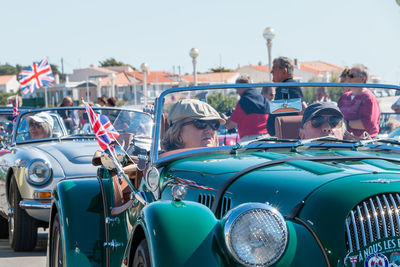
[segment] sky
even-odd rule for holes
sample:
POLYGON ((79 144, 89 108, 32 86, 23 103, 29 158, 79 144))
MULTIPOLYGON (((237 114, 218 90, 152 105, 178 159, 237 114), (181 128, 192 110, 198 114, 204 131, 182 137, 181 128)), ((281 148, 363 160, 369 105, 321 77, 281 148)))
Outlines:
POLYGON ((220 66, 231 69, 250 64, 268 64, 268 56, 266 42, 262 35, 265 27, 272 27, 275 31, 272 47, 272 58, 284 56, 301 61, 322 61, 343 66, 361 63, 367 66, 372 74, 379 75, 383 83, 400 84, 400 4, 400 0, 296 0, 149 0, 144 1, 130 0, 70 0, 66 1, 54 0, 32 0, 9 1, 3 0, 0 6, 0 64, 12 64, 29 65, 46 57, 61 69, 61 58, 65 73, 72 73, 73 69, 88 67, 92 64, 98 66, 99 62, 111 57, 140 69, 142 63, 148 63, 150 70, 189 73, 193 72, 192 60, 188 53, 192 47, 198 48, 197 68, 200 73, 220 66))

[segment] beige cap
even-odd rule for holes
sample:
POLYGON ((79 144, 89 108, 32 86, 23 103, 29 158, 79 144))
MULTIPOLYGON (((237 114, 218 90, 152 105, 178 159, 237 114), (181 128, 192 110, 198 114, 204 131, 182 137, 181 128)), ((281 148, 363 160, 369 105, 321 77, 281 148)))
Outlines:
POLYGON ((213 107, 206 103, 202 101, 195 99, 181 99, 171 107, 170 111, 168 115, 168 120, 171 125, 177 121, 187 118, 190 118, 202 120, 219 120, 221 124, 225 124, 225 120, 221 118, 217 111, 213 107))
POLYGON ((50 128, 53 128, 54 124, 53 118, 47 113, 45 112, 39 112, 34 115, 27 117, 28 123, 31 120, 33 120, 40 123, 46 122, 47 123, 50 125, 50 128))

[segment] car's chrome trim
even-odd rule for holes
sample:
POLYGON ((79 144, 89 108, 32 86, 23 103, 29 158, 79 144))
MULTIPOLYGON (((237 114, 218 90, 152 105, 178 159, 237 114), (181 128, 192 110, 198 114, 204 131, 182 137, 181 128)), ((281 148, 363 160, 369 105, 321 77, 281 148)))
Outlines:
POLYGON ((366 241, 365 230, 364 226, 363 219, 360 208, 360 206, 357 206, 357 213, 360 219, 361 231, 363 243, 363 246, 366 246, 366 241))
MULTIPOLYGON (((365 201, 363 204, 365 214, 367 215, 365 216, 367 220, 369 234, 370 233, 372 233, 372 226, 371 221, 370 217, 371 218, 369 213, 368 210, 366 203, 365 201)), ((372 244, 373 240, 373 236, 370 234, 370 241, 372 244)))
POLYGON ((395 202, 394 198, 393 198, 392 194, 390 194, 390 198, 395 211, 396 221, 397 221, 397 225, 400 225, 399 211, 395 202))
POLYGON ((361 249, 360 248, 359 241, 357 233, 357 228, 355 219, 354 214, 354 213, 352 210, 350 214, 351 215, 351 219, 355 234, 355 242, 357 250, 361 249))
POLYGON ((381 238, 379 226, 378 222, 378 218, 375 206, 373 203, 372 199, 369 199, 370 204, 372 208, 374 219, 375 224, 377 233, 377 238, 379 239, 381 238))
POLYGON ((383 208, 381 204, 380 200, 378 196, 376 196, 377 204, 378 202, 379 211, 381 216, 383 227, 384 232, 384 236, 385 238, 389 236, 388 235, 387 230, 385 217, 383 208))
MULTIPOLYGON (((390 209, 388 209, 388 214, 390 222, 390 227, 392 235, 393 236, 395 236, 395 233, 394 226, 392 213, 390 209)), ((383 197, 386 207, 390 207, 386 197, 384 194, 383 197)))
POLYGON ((349 223, 350 219, 347 219, 346 222, 346 229, 348 240, 350 251, 350 253, 353 252, 353 248, 351 235, 350 232, 349 223))
POLYGON ((51 203, 45 203, 34 201, 22 200, 21 202, 20 200, 19 206, 23 209, 50 209, 51 207, 51 203))
POLYGON ((350 211, 348 216, 345 221, 346 227, 347 251, 350 253, 368 246, 368 245, 381 239, 399 235, 400 231, 400 216, 399 212, 400 202, 400 194, 395 192, 393 193, 386 193, 372 196, 359 203, 350 211), (361 244, 361 237, 363 241, 361 244))

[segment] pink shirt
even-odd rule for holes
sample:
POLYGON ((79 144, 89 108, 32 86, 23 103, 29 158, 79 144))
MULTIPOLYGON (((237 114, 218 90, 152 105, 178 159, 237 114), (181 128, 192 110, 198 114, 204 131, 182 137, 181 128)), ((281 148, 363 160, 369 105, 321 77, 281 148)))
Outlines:
POLYGON ((238 131, 241 138, 245 136, 252 135, 263 134, 267 134, 268 132, 266 128, 266 124, 268 116, 268 114, 246 114, 241 107, 239 103, 237 103, 235 109, 230 118, 234 122, 237 124, 238 131))
POLYGON ((343 114, 345 120, 360 120, 365 128, 365 130, 353 129, 349 127, 347 130, 353 133, 356 137, 362 135, 364 131, 368 132, 371 137, 375 137, 379 132, 380 109, 379 104, 375 96, 371 91, 367 89, 360 94, 355 96, 351 100, 352 93, 351 91, 344 93, 340 98, 338 102, 338 106, 343 114))

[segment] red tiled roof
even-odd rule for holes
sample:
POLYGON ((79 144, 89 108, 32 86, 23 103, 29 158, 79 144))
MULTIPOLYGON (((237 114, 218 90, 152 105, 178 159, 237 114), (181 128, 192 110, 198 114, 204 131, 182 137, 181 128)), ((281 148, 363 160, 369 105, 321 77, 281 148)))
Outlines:
POLYGON ((332 72, 336 71, 338 72, 342 71, 345 67, 324 62, 320 61, 312 61, 308 62, 301 62, 300 65, 300 69, 305 71, 317 74, 328 72, 332 72))
MULTIPOLYGON (((128 76, 128 73, 125 72, 115 73, 115 78, 114 82, 115 86, 120 86, 129 85, 132 83, 128 76)), ((101 86, 106 86, 110 84, 111 82, 110 78, 108 76, 103 78, 102 77, 101 86)))
POLYGON ((17 75, 0 75, 0 85, 2 85, 8 83, 10 80, 11 79, 15 76, 17 75))
POLYGON ((249 67, 257 70, 269 73, 270 72, 268 67, 267 66, 257 65, 249 65, 249 67))
MULTIPOLYGON (((238 73, 236 72, 214 72, 210 73, 201 73, 197 74, 198 81, 211 82, 219 82, 226 81, 232 78, 233 77, 238 75, 238 73)), ((192 78, 193 81, 193 76, 191 76, 192 78)))
MULTIPOLYGON (((171 83, 176 82, 176 81, 170 78, 173 74, 168 72, 160 71, 149 71, 146 77, 147 83, 171 83)), ((138 80, 143 81, 143 73, 140 71, 135 71, 131 72, 127 72, 127 74, 133 77, 138 80)))

